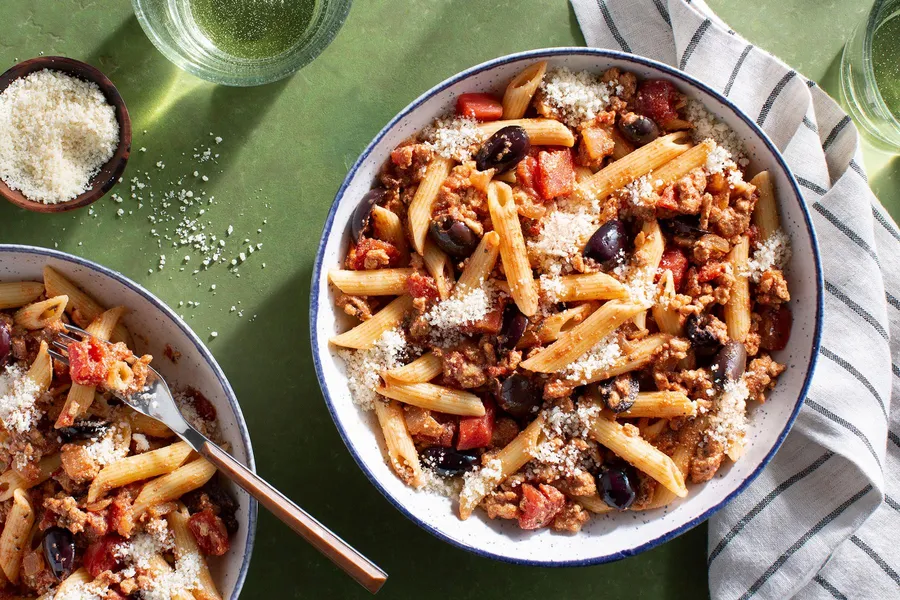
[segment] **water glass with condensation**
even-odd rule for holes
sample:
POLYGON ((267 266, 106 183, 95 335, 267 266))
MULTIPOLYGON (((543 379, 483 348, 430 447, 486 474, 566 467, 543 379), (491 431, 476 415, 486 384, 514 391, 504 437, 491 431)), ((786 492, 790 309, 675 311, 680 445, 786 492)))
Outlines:
POLYGON ((273 82, 294 73, 318 56, 333 40, 347 16, 353 0, 132 0, 135 13, 145 32, 156 47, 170 60, 183 69, 199 77, 216 83, 237 86, 252 86, 273 82))
POLYGON ((840 72, 841 88, 841 99, 859 127, 877 147, 900 154, 900 0, 877 0, 865 20, 857 26, 843 50, 840 72))

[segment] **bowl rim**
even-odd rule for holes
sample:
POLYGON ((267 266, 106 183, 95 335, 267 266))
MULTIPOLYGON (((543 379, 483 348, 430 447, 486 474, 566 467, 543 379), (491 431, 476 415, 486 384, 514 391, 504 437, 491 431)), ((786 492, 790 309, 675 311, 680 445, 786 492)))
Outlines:
MULTIPOLYGON (((226 397, 234 412, 239 433, 247 453, 247 465, 253 472, 257 470, 251 441, 246 423, 235 394, 223 371, 211 353, 188 325, 168 306, 148 290, 118 272, 90 260, 60 251, 35 246, 15 244, 0 244, 0 254, 7 252, 22 254, 31 254, 58 259, 99 272, 121 284, 143 297, 171 319, 193 344, 214 374, 225 392, 226 397)), ((245 546, 241 565, 231 597, 232 600, 238 599, 247 575, 255 541, 258 513, 258 502, 249 495, 247 541, 245 546)))
POLYGON ((638 554, 671 540, 708 519, 746 489, 760 474, 781 446, 796 420, 807 394, 815 370, 821 341, 824 281, 818 243, 810 215, 794 176, 780 152, 765 132, 748 116, 729 99, 703 82, 667 64, 632 54, 613 50, 582 47, 557 47, 525 51, 502 56, 471 67, 442 81, 416 98, 385 125, 363 151, 348 172, 337 193, 327 216, 318 248, 311 280, 310 309, 311 347, 318 381, 328 409, 341 437, 357 464, 369 480, 395 508, 416 524, 440 539, 477 555, 515 564, 551 567, 586 566, 608 563, 638 554), (726 497, 699 515, 655 538, 626 550, 580 559, 556 561, 517 558, 489 551, 453 538, 414 515, 399 501, 392 496, 365 464, 338 418, 322 369, 316 322, 318 317, 319 287, 326 244, 331 232, 337 208, 350 182, 376 146, 395 125, 429 99, 458 82, 492 68, 524 59, 550 58, 571 55, 585 55, 603 59, 617 59, 657 69, 689 86, 697 88, 713 97, 746 123, 760 138, 788 178, 794 196, 800 206, 808 234, 816 272, 816 311, 811 354, 805 378, 790 416, 770 451, 749 475, 726 497))

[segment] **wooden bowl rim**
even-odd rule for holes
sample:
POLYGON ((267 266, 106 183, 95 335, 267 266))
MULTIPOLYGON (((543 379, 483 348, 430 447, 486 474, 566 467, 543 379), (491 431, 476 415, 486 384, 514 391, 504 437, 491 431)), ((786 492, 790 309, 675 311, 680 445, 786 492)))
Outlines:
POLYGON ((98 86, 108 102, 114 107, 119 128, 119 142, 113 155, 92 178, 90 188, 72 200, 55 204, 46 204, 28 199, 21 192, 12 190, 0 179, 0 195, 16 206, 33 212, 48 213, 56 213, 74 210, 90 205, 105 195, 116 184, 123 174, 130 154, 132 138, 132 129, 130 116, 123 98, 109 78, 99 70, 91 65, 71 58, 59 56, 42 56, 23 61, 15 65, 0 75, 0 94, 4 91, 12 82, 29 74, 46 69, 59 71, 86 81, 93 82, 98 86))

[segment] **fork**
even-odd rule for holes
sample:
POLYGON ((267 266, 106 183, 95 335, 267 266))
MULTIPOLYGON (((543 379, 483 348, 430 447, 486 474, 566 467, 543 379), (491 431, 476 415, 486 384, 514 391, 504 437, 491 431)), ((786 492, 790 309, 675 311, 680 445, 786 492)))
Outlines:
MULTIPOLYGON (((150 368, 145 391, 128 397, 123 394, 116 394, 117 398, 138 412, 162 422, 200 454, 217 467, 219 471, 246 491, 282 521, 373 594, 377 592, 386 581, 387 574, 252 471, 245 467, 192 426, 182 415, 166 382, 155 369, 150 368)), ((85 339, 92 337, 89 333, 77 327, 66 325, 66 329, 81 336, 85 339)), ((68 365, 68 357, 54 349, 49 351, 53 358, 68 365)), ((67 345, 55 339, 52 346, 67 352, 67 345)), ((71 342, 81 341, 65 333, 58 333, 59 337, 71 342)))

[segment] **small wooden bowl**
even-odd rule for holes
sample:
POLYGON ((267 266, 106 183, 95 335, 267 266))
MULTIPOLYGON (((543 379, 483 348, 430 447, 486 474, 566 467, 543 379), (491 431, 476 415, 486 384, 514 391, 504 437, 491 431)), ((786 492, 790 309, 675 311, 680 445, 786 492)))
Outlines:
POLYGON ((107 193, 117 182, 124 171, 130 154, 132 138, 131 121, 124 101, 116 88, 106 76, 95 68, 85 63, 70 58, 53 56, 29 59, 14 66, 0 76, 0 94, 15 80, 44 69, 55 70, 97 84, 109 103, 114 107, 120 130, 118 147, 110 159, 93 178, 89 189, 72 200, 56 204, 46 204, 31 200, 18 191, 12 190, 0 179, 0 195, 15 205, 27 210, 44 213, 56 213, 78 209, 93 203, 107 193))

